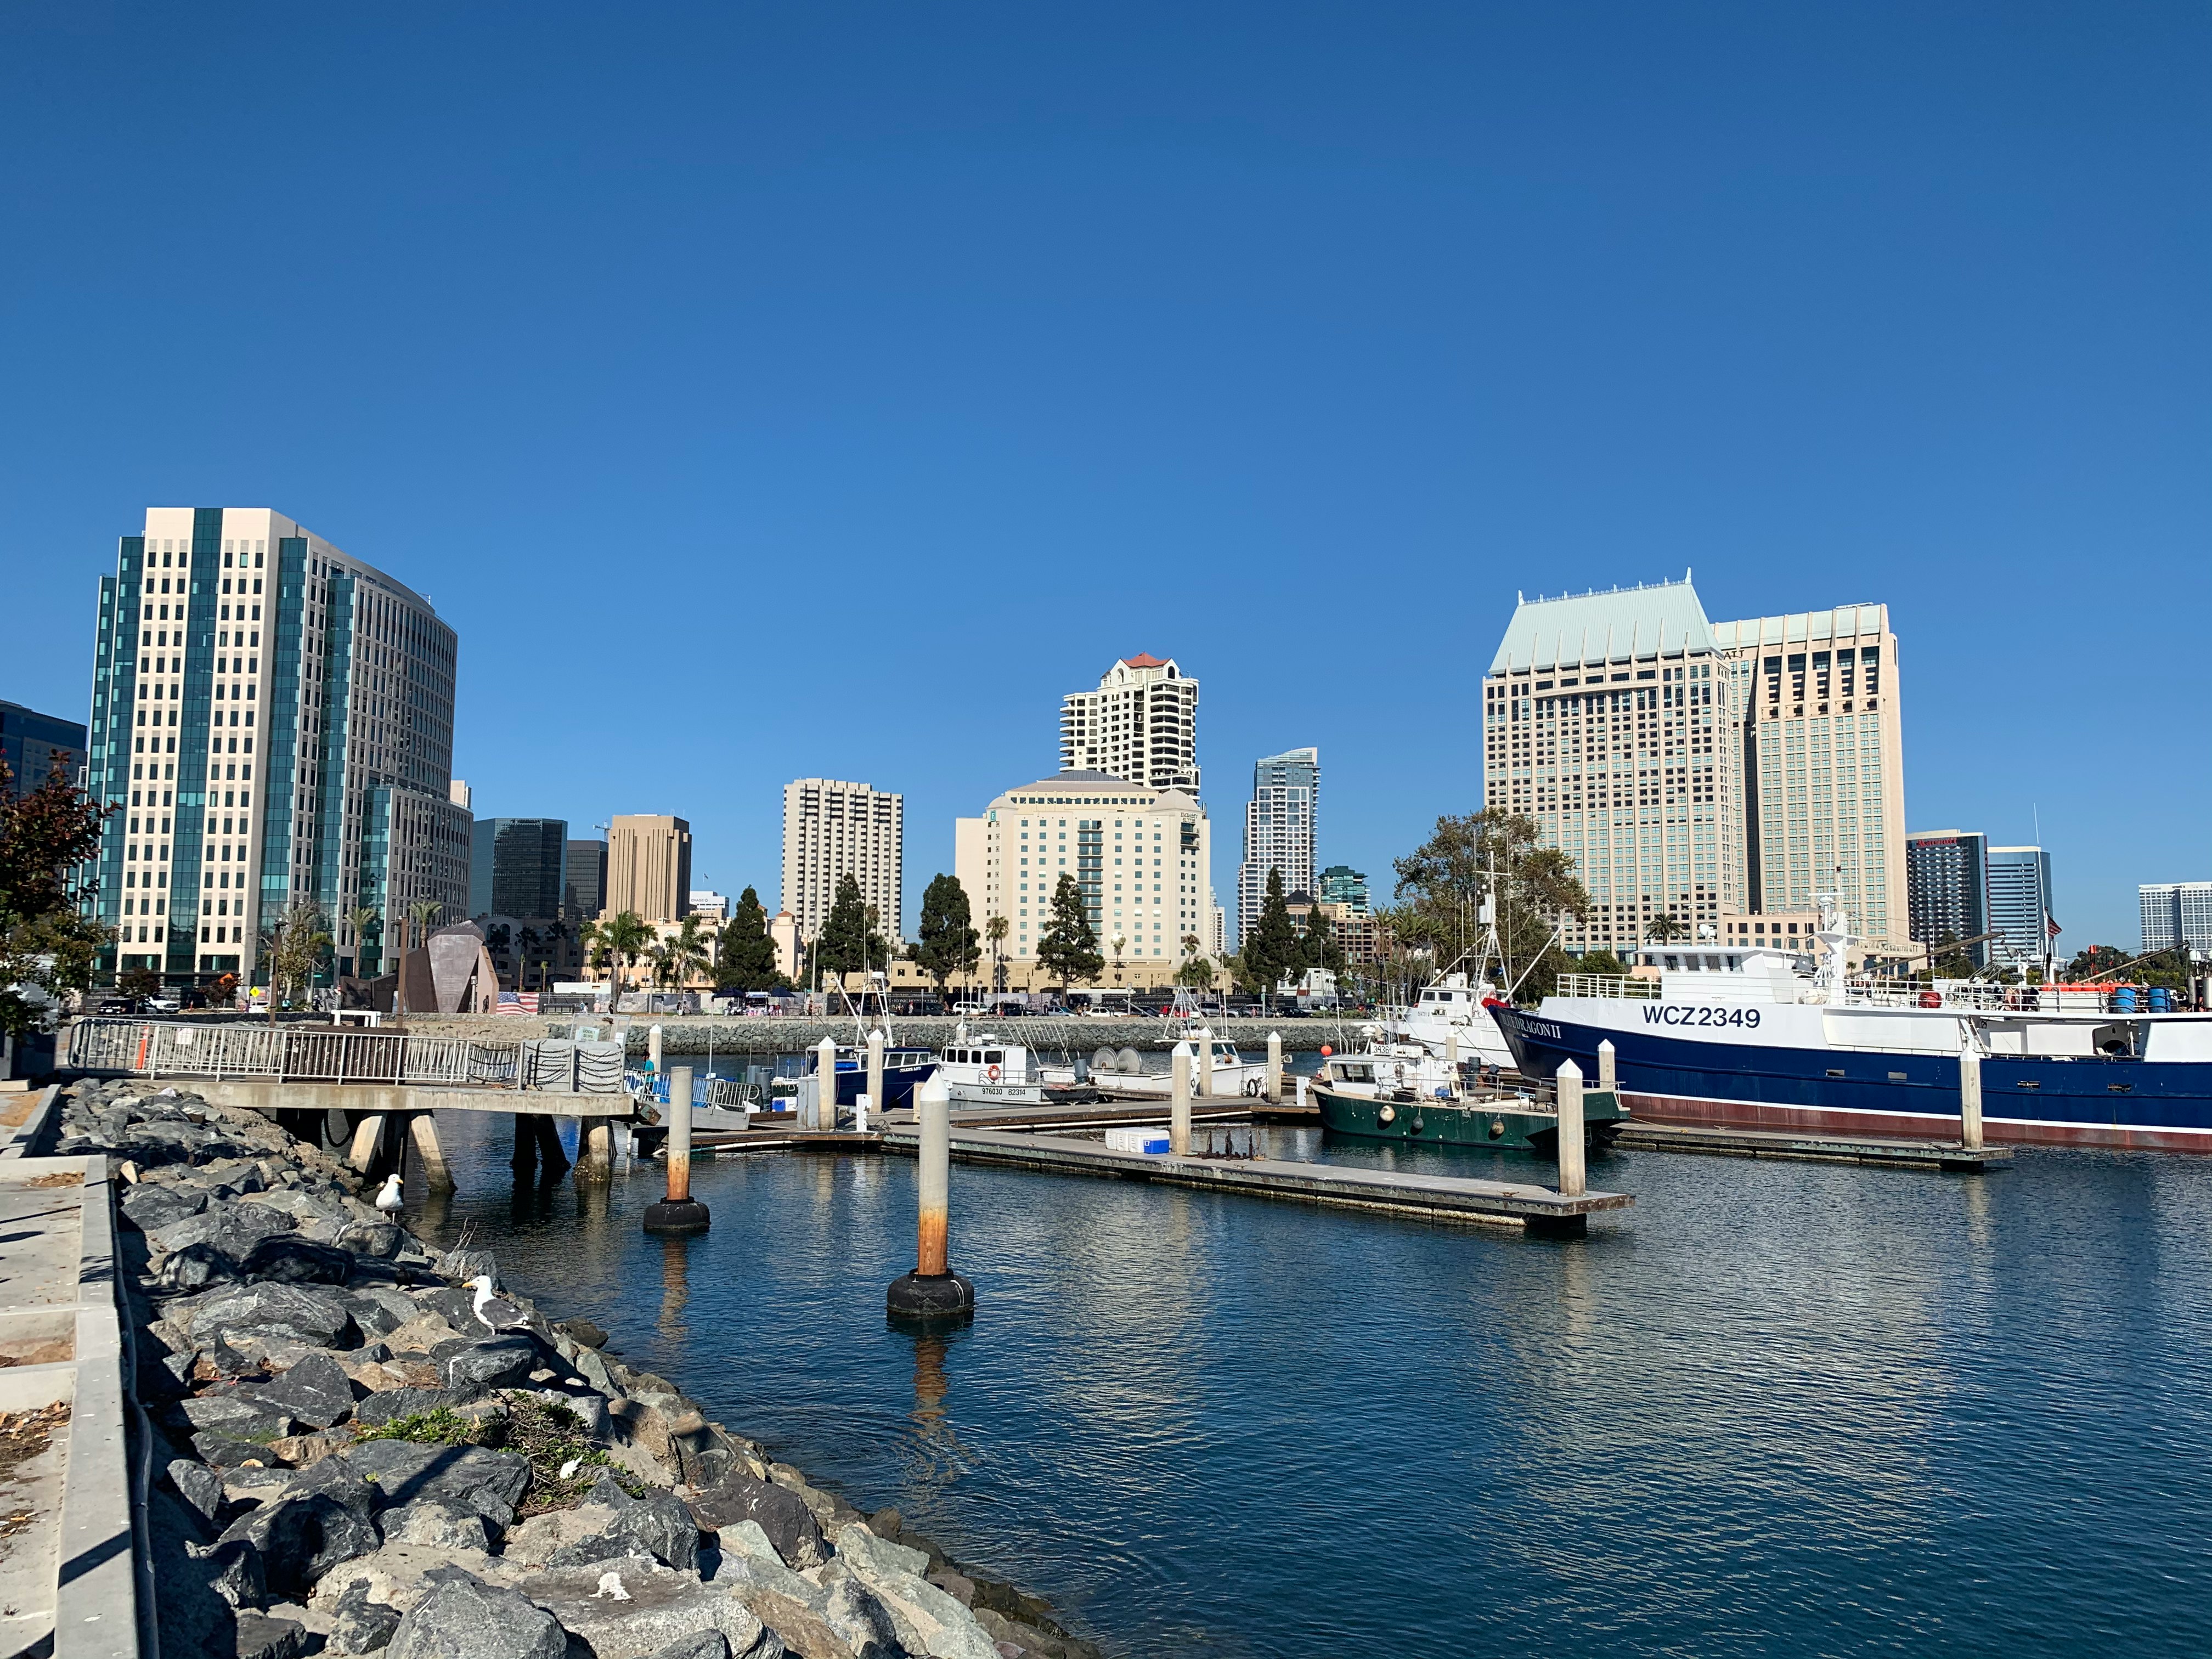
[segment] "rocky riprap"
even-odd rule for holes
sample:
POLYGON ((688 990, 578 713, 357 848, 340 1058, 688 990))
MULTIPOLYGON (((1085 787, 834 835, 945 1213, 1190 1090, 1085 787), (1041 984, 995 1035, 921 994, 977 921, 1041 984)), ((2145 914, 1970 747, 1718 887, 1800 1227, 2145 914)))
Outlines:
POLYGON ((512 1290, 526 1326, 496 1334, 476 1319, 466 1279, 496 1268, 484 1252, 436 1253, 369 1206, 353 1171, 259 1115, 132 1080, 79 1083, 66 1091, 58 1154, 103 1153, 119 1170, 119 1248, 138 1391, 156 1443, 148 1518, 163 1652, 255 1659, 384 1652, 392 1659, 1091 1659, 1098 1650, 1060 1629, 1042 1602, 958 1568, 889 1509, 869 1517, 711 1420, 666 1380, 623 1365, 587 1322, 552 1324, 512 1290))

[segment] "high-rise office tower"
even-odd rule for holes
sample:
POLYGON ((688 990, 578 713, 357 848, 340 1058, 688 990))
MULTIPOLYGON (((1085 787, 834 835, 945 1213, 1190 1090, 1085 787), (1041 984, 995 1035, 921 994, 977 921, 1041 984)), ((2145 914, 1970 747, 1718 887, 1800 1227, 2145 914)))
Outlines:
POLYGON ((560 915, 565 897, 565 851, 568 826, 566 821, 533 818, 489 818, 477 820, 473 828, 470 908, 472 916, 490 914, 519 918, 553 918, 560 915))
POLYGON ((1155 789, 1176 789, 1196 795, 1200 781, 1194 743, 1199 682, 1182 676, 1176 662, 1143 653, 1115 663, 1102 678, 1096 690, 1072 692, 1063 699, 1060 766, 1063 771, 1090 770, 1155 789))
POLYGON ((1310 746, 1260 759, 1255 764, 1252 798, 1246 809, 1243 860, 1238 876, 1239 944, 1251 938, 1263 908, 1270 872, 1279 872, 1285 893, 1303 892, 1310 896, 1314 891, 1319 767, 1317 749, 1310 746))
POLYGON ((2002 936, 1990 942, 1990 960, 2018 969, 2039 963, 2055 945, 2047 931, 2055 921, 2050 858, 2046 850, 2036 846, 1989 847, 1987 876, 1989 928, 2002 936))
POLYGON ((2142 935, 2141 949, 2145 952, 2185 948, 2212 952, 2212 881, 2142 884, 2139 890, 2142 935))
POLYGON ((611 916, 629 912, 647 921, 678 921, 688 911, 690 884, 691 835, 686 820, 667 815, 617 815, 611 820, 603 914, 611 916))
POLYGON ((1570 853, 1589 896, 1591 913, 1569 927, 1568 949, 1633 949, 1654 916, 1671 914, 1686 935, 1740 905, 1743 885, 1741 807, 1726 659, 1687 579, 1680 582, 1522 602, 1491 665, 1485 686, 1485 803, 1534 818, 1546 843, 1570 853))
POLYGON ((564 884, 563 902, 566 916, 572 923, 598 918, 604 908, 607 878, 608 843, 603 840, 568 840, 563 848, 564 884))
POLYGON ((8 767, 10 782, 4 787, 18 799, 45 784, 58 762, 67 781, 76 784, 85 763, 88 738, 85 725, 44 714, 12 702, 0 701, 0 758, 8 767))
POLYGON ((1861 606, 1712 625, 1688 580, 1521 603, 1485 684, 1486 802, 1534 817, 1547 842, 1573 854, 1594 912, 1568 931, 1569 949, 1633 947, 1656 915, 1668 913, 1687 943, 1701 941, 1723 913, 1806 910, 1818 892, 1840 891, 1856 932, 1875 944, 1896 942, 1905 921, 1901 750, 1894 641, 1884 605, 1861 606))
POLYGON ((799 939, 811 946, 829 914, 842 877, 854 877, 866 903, 876 910, 882 935, 895 944, 902 938, 903 795, 877 791, 866 784, 812 778, 793 781, 784 791, 781 908, 797 919, 799 939))
POLYGON ((1871 942, 1899 942, 1908 927, 1899 652, 1885 605, 1858 605, 1716 625, 1714 637, 1730 659, 1731 698, 1741 725, 1746 889, 1753 910, 1767 913, 1811 909, 1820 892, 1840 891, 1855 932, 1871 942))
POLYGON ((1987 904, 1987 836, 1982 833, 1946 830, 1906 836, 1905 846, 1910 939, 1930 947, 1931 960, 1942 939, 1980 941, 1964 947, 1975 967, 1985 966, 1989 960, 1989 941, 1979 937, 1990 931, 1987 904))
POLYGON ((467 906, 471 817, 450 799, 457 638, 421 595, 267 508, 149 508, 143 534, 121 538, 115 573, 100 582, 88 781, 94 793, 114 808, 97 859, 97 915, 118 930, 103 969, 153 969, 174 983, 228 971, 256 977, 263 933, 294 906, 313 906, 331 930, 338 971, 351 973, 419 903, 436 904, 449 921, 467 906), (365 940, 356 933, 353 913, 365 908, 380 919, 365 940))
POLYGON ((1369 888, 1365 874, 1342 865, 1328 866, 1321 874, 1319 887, 1316 896, 1322 902, 1343 907, 1352 915, 1366 915, 1370 911, 1369 888))

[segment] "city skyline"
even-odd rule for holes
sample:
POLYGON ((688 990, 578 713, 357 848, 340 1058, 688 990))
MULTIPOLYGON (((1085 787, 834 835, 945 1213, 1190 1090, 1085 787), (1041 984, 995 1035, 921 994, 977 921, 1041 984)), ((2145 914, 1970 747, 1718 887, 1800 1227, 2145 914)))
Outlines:
POLYGON ((2212 445, 2212 236, 2190 215, 2212 128, 2193 73, 2212 24, 2169 13, 2121 32, 2085 12, 2014 21, 1954 11, 1888 22, 1798 10, 1747 22, 1612 11, 1605 26, 1421 9, 1364 31, 1298 20, 1030 18, 1009 40, 986 18, 886 19, 860 53, 825 15, 754 38, 736 17, 698 19, 690 50, 612 76, 556 6, 529 34, 526 76, 471 75, 517 45, 493 20, 145 15, 122 36, 48 9, 9 17, 9 108, 38 141, 42 189, 18 204, 10 289, 27 316, 4 429, 11 514, 3 560, 21 626, 0 667, 0 699, 82 719, 94 581, 149 501, 271 502, 422 592, 464 639, 457 761, 485 811, 595 823, 636 802, 684 810, 698 830, 702 885, 774 884, 775 782, 803 775, 871 779, 908 793, 908 904, 952 856, 950 821, 1017 776, 1050 769, 1050 711, 1117 657, 1177 657, 1207 681, 1203 757, 1222 766, 1312 742, 1332 765, 1323 857, 1369 871, 1376 899, 1439 814, 1474 810, 1480 752, 1458 630, 1502 628, 1516 592, 1603 586, 1687 566, 1740 617, 1868 595, 1888 600, 1912 684, 1905 793, 1914 818, 2051 849, 2069 943, 2134 937, 2137 883, 2211 868, 2212 781, 2169 761, 2171 734, 2069 690, 2069 664, 2126 662, 2136 707, 2194 707, 2186 654, 2139 651, 2144 594, 2179 615, 2211 599, 2212 445), (106 249, 199 246, 210 216, 364 258, 163 262, 159 282, 126 282, 106 249), (2114 779, 2160 779, 2118 861, 2106 854, 2114 779), (860 594, 884 629, 787 647, 860 594), (263 88, 257 108, 166 96, 195 77, 263 88), (561 101, 603 112, 584 139, 556 138, 541 111, 561 101), (740 681, 721 644, 778 639, 740 681), (165 383, 192 386, 191 417, 147 391, 165 383))

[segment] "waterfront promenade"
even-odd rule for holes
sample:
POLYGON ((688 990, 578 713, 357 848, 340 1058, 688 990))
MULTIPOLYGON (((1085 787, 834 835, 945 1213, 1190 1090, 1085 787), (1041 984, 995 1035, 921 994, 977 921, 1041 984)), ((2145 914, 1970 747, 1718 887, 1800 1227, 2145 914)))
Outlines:
MULTIPOLYGON (((842 1044, 854 1041, 856 1024, 850 1016, 822 1018, 684 1015, 476 1016, 410 1014, 404 1018, 408 1028, 427 1033, 506 1041, 526 1037, 570 1036, 579 1025, 597 1027, 611 1037, 616 1023, 626 1021, 629 1051, 644 1054, 649 1028, 661 1027, 664 1054, 747 1053, 769 1055, 804 1052, 827 1037, 842 1044)), ((1103 1018, 1024 1016, 967 1018, 969 1035, 991 1034, 1054 1057, 1064 1053, 1086 1058, 1098 1047, 1163 1049, 1170 1023, 1158 1018, 1103 1018)), ((1372 1014, 1350 1014, 1339 1018, 1224 1018, 1201 1022, 1243 1052, 1263 1054, 1269 1032, 1279 1033, 1285 1052, 1317 1052, 1324 1044, 1342 1051, 1372 1014)), ((896 1017, 890 1024, 897 1046, 937 1049, 953 1040, 957 1019, 949 1016, 896 1017)))

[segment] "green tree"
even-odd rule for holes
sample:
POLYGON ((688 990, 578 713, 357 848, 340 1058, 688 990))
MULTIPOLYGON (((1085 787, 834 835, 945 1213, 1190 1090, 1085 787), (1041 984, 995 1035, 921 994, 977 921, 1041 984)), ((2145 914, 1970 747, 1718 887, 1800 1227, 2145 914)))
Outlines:
POLYGON ((1267 1003, 1282 980, 1303 970, 1304 952, 1297 930, 1288 913, 1284 884, 1279 869, 1269 869, 1261 915, 1250 938, 1243 940, 1240 954, 1243 969, 1240 978, 1267 1003))
POLYGON ((1570 971, 1596 975, 1626 976, 1631 969, 1631 964, 1625 963, 1613 952, 1605 950, 1597 950, 1585 952, 1575 960, 1570 971))
POLYGON ((55 750, 46 781, 16 799, 9 768, 0 761, 0 1029, 19 1037, 33 1029, 43 1017, 46 1000, 88 988, 96 953, 116 939, 112 931, 82 913, 95 888, 73 877, 96 854, 107 811, 70 781, 61 752, 55 750))
POLYGON ((1005 941, 1011 933, 1011 924, 1006 917, 995 914, 987 921, 985 932, 990 942, 994 967, 992 988, 995 991, 1004 991, 1003 948, 1005 941))
POLYGON ((872 931, 867 908, 856 878, 848 873, 840 879, 830 915, 821 929, 815 945, 815 964, 824 974, 842 976, 849 973, 866 970, 871 964, 872 931))
POLYGON ((1516 979, 1522 999, 1540 998, 1552 990, 1558 971, 1572 964, 1553 940, 1559 916, 1587 915, 1589 901, 1568 854, 1542 845, 1538 824, 1524 816, 1494 808, 1468 815, 1440 817, 1430 838, 1413 852, 1394 861, 1396 896, 1406 902, 1389 915, 1397 945, 1435 951, 1437 967, 1469 950, 1480 938, 1480 906, 1494 870, 1498 905, 1496 925, 1505 957, 1509 988, 1516 979))
POLYGON ((287 909, 276 921, 264 927, 263 958, 270 973, 268 1010, 272 1024, 279 1002, 301 999, 316 968, 331 942, 320 908, 310 903, 297 903, 287 909))
POLYGON ((657 965, 661 971, 663 984, 680 987, 693 978, 703 975, 714 960, 714 942, 700 916, 688 914, 678 925, 678 932, 655 946, 657 965))
POLYGON ((977 931, 972 926, 969 898, 962 884, 953 875, 940 873, 933 878, 924 892, 915 957, 934 981, 942 998, 952 979, 970 974, 981 958, 977 931))
POLYGON ((377 930, 378 913, 374 907, 363 906, 348 909, 344 918, 350 933, 356 953, 355 972, 358 977, 368 978, 375 976, 369 971, 369 959, 375 955, 374 935, 377 930))
POLYGON ((1339 976, 1346 971, 1346 959, 1332 919, 1323 913, 1318 902, 1309 913, 1304 934, 1301 942, 1303 967, 1311 969, 1320 969, 1339 976))
POLYGON ((1972 977, 1974 967, 1968 951, 1960 947, 1955 931, 1944 929, 1930 950, 1932 969, 1935 975, 1948 979, 1965 979, 1972 977))
POLYGON ((634 913, 626 911, 595 924, 592 939, 617 975, 617 993, 626 988, 619 980, 619 970, 624 963, 634 969, 640 958, 656 940, 652 927, 634 913))
POLYGON ((1650 918, 1644 927, 1644 939, 1652 943, 1664 944, 1684 938, 1686 931, 1684 926, 1672 913, 1663 911, 1650 918))
POLYGON ((1050 921, 1037 944, 1037 958, 1049 977, 1057 981, 1064 994, 1074 983, 1090 983, 1097 979, 1105 966, 1096 932, 1090 921, 1081 890, 1073 877, 1062 873, 1054 894, 1050 921))
POLYGON ((1178 968, 1175 975, 1176 983, 1188 988, 1202 990, 1211 988, 1217 976, 1217 968, 1209 957, 1200 955, 1188 957, 1178 968))
POLYGON ((769 918, 753 887, 744 889, 729 926, 723 932, 715 975, 719 988, 743 992, 767 990, 777 978, 775 947, 768 931, 769 918))

